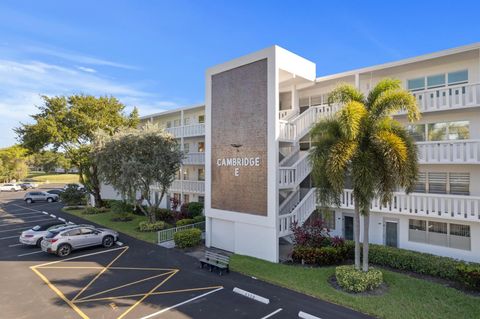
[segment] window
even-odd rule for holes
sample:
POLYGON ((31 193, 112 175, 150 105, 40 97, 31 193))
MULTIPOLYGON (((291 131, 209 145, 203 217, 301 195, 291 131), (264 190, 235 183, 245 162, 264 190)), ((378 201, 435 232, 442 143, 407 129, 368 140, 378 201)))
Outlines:
POLYGON ((205 115, 199 115, 198 118, 198 123, 205 123, 205 115))
POLYGON ((179 169, 176 174, 176 179, 179 180, 181 179, 181 173, 179 169))
POLYGON ((190 118, 189 117, 185 117, 184 120, 184 125, 190 125, 190 118))
POLYGON ((437 141, 446 140, 447 138, 447 123, 432 123, 428 124, 428 140, 431 141, 437 141))
POLYGON ((469 189, 470 183, 470 174, 468 173, 449 173, 449 193, 451 194, 464 195, 470 195, 469 189))
POLYGON ((189 180, 189 176, 188 171, 189 170, 185 169, 183 171, 183 180, 189 180))
POLYGON ((466 250, 470 250, 470 240, 471 242, 470 226, 466 225, 442 222, 428 221, 428 227, 426 227, 427 223, 425 220, 409 219, 409 241, 418 242, 447 247, 466 250))
POLYGON ((470 237, 470 226, 466 225, 454 224, 450 224, 450 235, 465 237, 470 237))
POLYGON ((437 75, 427 76, 427 88, 430 88, 441 87, 445 85, 445 74, 441 74, 437 75))
POLYGON ((84 235, 89 235, 94 233, 95 231, 93 229, 87 228, 82 228, 81 230, 81 234, 84 235))
POLYGON ((312 96, 310 102, 311 100, 311 106, 315 106, 323 104, 322 103, 322 95, 318 95, 316 96, 312 96))
POLYGON ((426 125, 424 124, 417 124, 415 125, 409 125, 407 126, 407 130, 415 141, 425 141, 426 139, 426 125))
POLYGON ((76 229, 69 231, 62 236, 76 236, 81 234, 81 233, 80 229, 76 229))
POLYGON ((320 219, 324 222, 326 228, 327 228, 330 230, 335 230, 335 211, 320 211, 319 214, 320 219))
POLYGON ((407 80, 407 86, 408 90, 416 91, 417 90, 421 90, 425 89, 425 78, 423 77, 421 78, 419 78, 407 80))
POLYGON ((184 194, 184 199, 183 203, 186 204, 190 203, 189 202, 189 194, 184 194))
POLYGON ((309 97, 303 97, 305 98, 300 98, 299 101, 299 107, 308 107, 310 102, 309 101, 309 97))
POLYGON ((205 170, 203 168, 199 168, 198 171, 198 180, 201 181, 205 181, 205 170))
POLYGON ((176 119, 175 121, 174 119, 174 127, 178 127, 181 126, 181 120, 180 119, 176 119))
POLYGON ((466 83, 468 82, 468 70, 463 70, 459 71, 453 72, 448 73, 448 84, 451 85, 466 83))
POLYGON ((418 177, 415 185, 414 192, 425 193, 427 192, 427 186, 426 173, 424 172, 419 172, 418 175, 418 177))
POLYGON ((428 175, 428 191, 429 193, 442 194, 446 194, 447 192, 447 173, 441 172, 429 172, 428 175))
POLYGON ((470 235, 471 237, 470 230, 470 226, 466 225, 456 224, 450 224, 449 239, 449 246, 453 248, 461 249, 466 250, 470 250, 470 235))
POLYGON ((422 220, 413 219, 409 219, 409 241, 425 243, 426 241, 426 233, 427 235, 426 226, 426 221, 422 220))
POLYGON ((172 122, 171 121, 167 121, 166 124, 166 128, 171 128, 172 126, 172 122))
POLYGON ((200 203, 204 203, 205 199, 204 196, 198 196, 198 202, 200 203))
POLYGON ((185 153, 189 153, 189 148, 190 144, 188 143, 184 143, 184 151, 185 153))
POLYGON ((429 244, 443 246, 448 246, 447 225, 447 223, 429 221, 428 224, 428 236, 427 236, 429 244))
POLYGON ((457 121, 453 122, 449 122, 447 128, 447 132, 448 140, 458 140, 469 139, 469 121, 457 121))
POLYGON ((198 142, 198 152, 205 152, 205 143, 203 142, 198 142))

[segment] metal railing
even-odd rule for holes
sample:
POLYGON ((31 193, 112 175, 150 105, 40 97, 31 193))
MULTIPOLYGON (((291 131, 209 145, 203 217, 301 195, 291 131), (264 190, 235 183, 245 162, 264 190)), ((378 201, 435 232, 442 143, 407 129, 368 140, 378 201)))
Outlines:
POLYGON ((420 164, 450 163, 454 164, 463 163, 468 163, 470 164, 475 163, 480 164, 480 140, 451 140, 447 141, 439 141, 417 142, 418 154, 418 160, 420 164))
POLYGON ((168 229, 162 230, 157 232, 157 240, 158 244, 168 241, 173 240, 174 235, 176 232, 184 230, 193 228, 197 228, 202 230, 202 232, 205 231, 205 222, 198 222, 200 223, 196 223, 168 229))

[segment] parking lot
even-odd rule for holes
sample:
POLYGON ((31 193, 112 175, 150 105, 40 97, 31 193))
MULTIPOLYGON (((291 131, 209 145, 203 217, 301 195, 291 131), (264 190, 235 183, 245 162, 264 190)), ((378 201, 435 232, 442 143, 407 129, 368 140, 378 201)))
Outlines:
POLYGON ((42 252, 40 248, 23 246, 17 242, 21 231, 54 218, 77 223, 87 222, 61 212, 62 203, 34 203, 27 206, 21 199, 23 192, 13 193, 0 193, 0 259, 2 318, 299 318, 299 313, 309 314, 319 318, 368 318, 363 315, 342 307, 271 285, 233 272, 223 276, 201 269, 197 260, 174 249, 167 249, 122 235, 119 244, 109 249, 97 248, 75 251, 66 259, 42 252), (233 289, 245 291, 244 295, 237 293, 233 289))

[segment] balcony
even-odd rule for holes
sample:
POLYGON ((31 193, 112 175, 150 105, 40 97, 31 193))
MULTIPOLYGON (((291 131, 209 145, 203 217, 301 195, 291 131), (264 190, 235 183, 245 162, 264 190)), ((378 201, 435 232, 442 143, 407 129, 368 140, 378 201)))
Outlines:
POLYGON ((172 184, 169 190, 172 192, 197 193, 202 194, 205 192, 205 183, 204 181, 182 180, 175 180, 172 184))
POLYGON ((454 140, 450 141, 421 142, 417 142, 418 154, 418 160, 420 164, 480 164, 480 140, 454 140))
POLYGON ((177 138, 188 137, 198 136, 202 136, 205 135, 205 124, 201 123, 197 123, 199 124, 195 124, 182 126, 167 128, 164 130, 177 138))
POLYGON ((203 152, 191 152, 193 153, 189 153, 185 154, 185 157, 183 161, 183 165, 204 165, 205 163, 205 153, 203 152))
MULTIPOLYGON (((412 93, 416 98, 421 112, 427 112, 449 110, 479 106, 480 102, 480 84, 476 83, 474 84, 464 84, 445 87, 425 90, 412 92, 412 93)), ((405 112, 401 112, 398 114, 405 114, 405 112)))
POLYGON ((311 167, 308 156, 308 152, 304 152, 296 162, 291 166, 286 167, 282 166, 279 169, 279 189, 285 189, 294 188, 298 186, 308 175, 311 171, 311 167))
MULTIPOLYGON (((399 192, 395 193, 390 203, 385 206, 381 205, 380 201, 376 198, 371 205, 371 211, 385 213, 400 214, 417 217, 433 217, 453 220, 474 221, 480 222, 480 197, 443 194, 433 194, 415 193, 407 194, 399 192)), ((348 189, 344 191, 341 200, 341 208, 348 209, 354 209, 353 191, 348 189)))

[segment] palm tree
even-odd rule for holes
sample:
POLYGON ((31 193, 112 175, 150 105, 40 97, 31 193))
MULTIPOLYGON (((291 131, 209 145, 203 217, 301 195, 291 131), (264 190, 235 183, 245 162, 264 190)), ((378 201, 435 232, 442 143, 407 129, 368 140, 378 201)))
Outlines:
POLYGON ((353 86, 348 84, 341 84, 334 89, 329 96, 329 104, 338 103, 343 106, 334 116, 319 121, 311 130, 312 147, 309 154, 312 167, 312 178, 317 190, 319 204, 325 207, 334 205, 339 206, 344 189, 346 176, 350 176, 353 184, 354 212, 355 269, 360 269, 360 214, 364 216, 363 250, 363 271, 368 271, 369 229, 369 217, 371 202, 377 196, 384 206, 392 199, 393 193, 398 187, 404 188, 407 193, 412 191, 418 175, 417 160, 417 150, 413 140, 403 126, 391 117, 396 112, 404 109, 410 122, 419 119, 420 115, 416 101, 412 94, 402 88, 399 80, 383 79, 366 96, 353 86))

